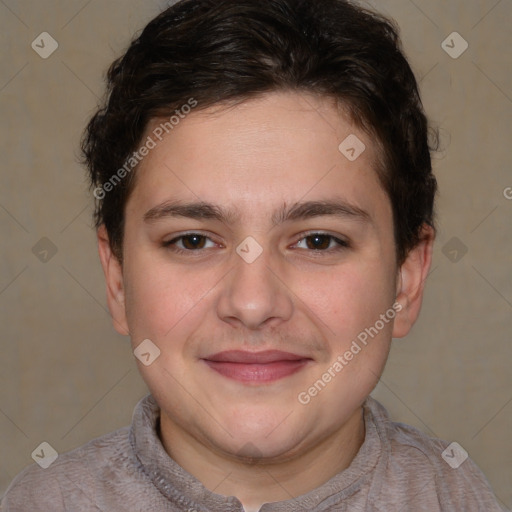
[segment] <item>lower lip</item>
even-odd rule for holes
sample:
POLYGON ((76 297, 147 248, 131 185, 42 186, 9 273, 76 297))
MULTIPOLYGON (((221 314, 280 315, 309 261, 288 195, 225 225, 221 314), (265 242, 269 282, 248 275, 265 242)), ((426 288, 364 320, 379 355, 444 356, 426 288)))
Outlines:
POLYGON ((222 362, 204 360, 209 367, 225 377, 238 381, 246 383, 266 383, 275 381, 290 376, 299 371, 308 363, 307 359, 289 361, 285 360, 262 364, 252 363, 244 363, 222 362))

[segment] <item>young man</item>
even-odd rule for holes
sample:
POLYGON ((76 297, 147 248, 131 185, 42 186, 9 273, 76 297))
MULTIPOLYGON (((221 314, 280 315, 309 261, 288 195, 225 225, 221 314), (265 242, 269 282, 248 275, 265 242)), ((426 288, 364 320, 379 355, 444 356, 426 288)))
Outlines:
POLYGON ((151 393, 136 406, 132 425, 59 456, 46 470, 34 465, 15 479, 4 498, 3 510, 208 511, 501 511, 483 474, 458 449, 408 426, 390 422, 384 407, 369 396, 384 369, 392 337, 404 337, 418 317, 434 239, 433 207, 436 185, 431 168, 428 128, 414 77, 401 51, 397 34, 390 22, 343 0, 183 0, 156 17, 109 71, 107 104, 90 120, 83 147, 97 203, 96 219, 100 257, 106 277, 108 302, 116 330, 131 337, 136 361, 151 393))

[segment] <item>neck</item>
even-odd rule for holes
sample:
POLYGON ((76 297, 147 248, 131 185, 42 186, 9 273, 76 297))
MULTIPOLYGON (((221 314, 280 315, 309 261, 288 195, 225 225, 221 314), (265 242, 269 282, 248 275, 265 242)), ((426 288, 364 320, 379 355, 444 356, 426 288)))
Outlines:
POLYGON ((229 496, 236 496, 244 506, 246 512, 257 512, 264 503, 290 500, 317 488, 348 467, 356 455, 364 440, 365 432, 362 408, 358 408, 342 427, 321 439, 309 444, 304 443, 304 449, 294 456, 284 454, 277 459, 265 459, 241 460, 235 456, 215 450, 193 437, 170 420, 166 415, 162 414, 160 427, 162 440, 165 450, 181 467, 194 476, 208 489, 214 493, 229 496))

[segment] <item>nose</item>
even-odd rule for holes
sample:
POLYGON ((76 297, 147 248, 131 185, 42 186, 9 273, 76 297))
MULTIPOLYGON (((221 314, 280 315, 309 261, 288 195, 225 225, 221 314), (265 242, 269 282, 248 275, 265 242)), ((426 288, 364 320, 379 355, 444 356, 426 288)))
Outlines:
POLYGON ((280 323, 289 320, 293 312, 292 292, 280 275, 279 266, 276 262, 272 262, 267 251, 263 252, 255 261, 249 263, 237 255, 234 256, 235 266, 223 281, 223 288, 218 301, 217 310, 219 318, 236 327, 243 326, 249 329, 256 330, 266 326, 276 326, 280 323))

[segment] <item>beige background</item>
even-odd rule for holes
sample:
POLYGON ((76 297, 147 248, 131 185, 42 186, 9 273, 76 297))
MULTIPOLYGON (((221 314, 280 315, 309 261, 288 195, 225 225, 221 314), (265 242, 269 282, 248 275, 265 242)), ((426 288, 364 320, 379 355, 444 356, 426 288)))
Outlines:
MULTIPOLYGON (((162 8, 164 1, 108 0, 0 0, 0 109, 2 123, 0 141, 0 323, 2 330, 0 366, 0 494, 23 467, 32 462, 30 453, 44 440, 61 453, 130 422, 133 406, 147 392, 136 370, 128 340, 114 333, 106 308, 104 285, 90 219, 92 202, 86 190, 84 170, 76 163, 81 131, 103 92, 102 77, 107 65, 125 48, 132 35, 162 8), (58 50, 45 61, 31 49, 31 42, 45 30, 59 42, 58 50), (46 263, 37 258, 32 249, 43 236, 51 240, 57 251, 46 263)), ((380 0, 372 4, 396 19, 401 27, 405 49, 421 82, 426 111, 442 131, 444 148, 434 162, 441 189, 438 207, 441 228, 421 319, 407 340, 396 340, 385 373, 374 395, 383 402, 395 419, 417 426, 432 435, 459 442, 484 471, 502 503, 512 508, 512 377, 511 373, 512 297, 511 259, 512 237, 512 200, 507 200, 503 191, 512 186, 512 98, 511 35, 512 4, 510 0, 380 0), (456 60, 440 48, 443 40, 455 30, 469 42, 469 49, 456 60), (456 263, 452 237, 467 248, 467 253, 456 263)))

